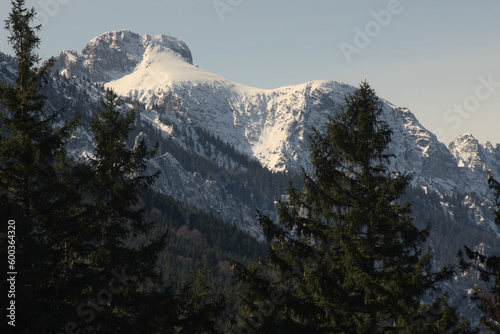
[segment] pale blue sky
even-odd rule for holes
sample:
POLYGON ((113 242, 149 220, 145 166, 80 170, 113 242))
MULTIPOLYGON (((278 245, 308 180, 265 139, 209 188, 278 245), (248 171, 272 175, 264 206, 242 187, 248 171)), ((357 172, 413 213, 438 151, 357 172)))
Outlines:
MULTIPOLYGON (((193 53, 194 63, 202 68, 241 83, 262 88, 273 88, 320 79, 336 80, 355 85, 366 78, 380 96, 397 105, 409 107, 425 127, 436 133, 447 144, 459 134, 469 132, 481 141, 500 142, 500 2, 496 0, 399 0, 347 1, 343 0, 64 0, 27 0, 27 4, 41 13, 40 20, 43 24, 41 54, 47 57, 65 49, 81 50, 90 39, 110 30, 128 29, 143 35, 169 34, 185 41, 193 53)), ((3 29, 0 33, 0 51, 10 53, 10 48, 6 43, 7 32, 3 29)), ((5 19, 10 9, 9 0, 0 0, 0 18, 5 19)))

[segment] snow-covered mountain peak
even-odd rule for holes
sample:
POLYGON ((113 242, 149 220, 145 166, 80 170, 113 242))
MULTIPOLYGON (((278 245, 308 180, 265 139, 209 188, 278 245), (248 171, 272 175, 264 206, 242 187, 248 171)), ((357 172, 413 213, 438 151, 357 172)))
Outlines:
POLYGON ((79 54, 75 51, 62 51, 55 59, 54 71, 66 76, 81 76, 88 77, 91 81, 100 82, 107 82, 115 80, 134 72, 137 66, 143 62, 146 55, 161 54, 170 56, 173 60, 191 65, 193 61, 191 53, 187 45, 182 41, 174 37, 166 35, 148 36, 150 35, 140 36, 139 34, 126 30, 107 32, 91 40, 79 54))
POLYGON ((478 142, 476 138, 470 133, 465 133, 456 137, 454 141, 450 145, 456 142, 478 142))
POLYGON ((174 54, 176 56, 192 65, 193 64, 193 60, 191 52, 186 43, 181 40, 169 35, 160 35, 152 36, 146 35, 142 37, 142 43, 146 48, 150 48, 156 50, 161 53, 163 52, 168 53, 174 54))
POLYGON ((484 163, 484 157, 482 153, 483 147, 473 135, 468 133, 458 136, 449 146, 449 150, 454 156, 457 160, 459 167, 466 167, 473 171, 484 171, 486 167, 484 163))
POLYGON ((181 44, 169 36, 163 35, 152 37, 147 35, 142 38, 144 48, 141 59, 135 66, 134 71, 127 71, 107 82, 107 86, 111 87, 121 95, 138 99, 148 104, 152 95, 156 94, 165 87, 173 83, 183 83, 188 82, 193 84, 200 83, 211 83, 219 81, 228 81, 222 77, 211 73, 192 65, 192 58, 183 56, 190 49, 183 49, 181 44), (178 46, 179 52, 175 51, 178 46))
POLYGON ((486 142, 481 145, 475 137, 470 132, 457 137, 449 146, 449 149, 455 158, 458 166, 466 168, 476 177, 480 177, 483 182, 486 178, 487 173, 490 169, 497 180, 500 176, 500 147, 498 144, 494 147, 490 142, 486 142))

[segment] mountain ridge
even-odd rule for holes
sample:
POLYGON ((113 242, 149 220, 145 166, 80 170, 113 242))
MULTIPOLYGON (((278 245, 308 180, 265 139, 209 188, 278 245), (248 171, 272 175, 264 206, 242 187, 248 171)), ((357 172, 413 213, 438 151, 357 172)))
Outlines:
MULTIPOLYGON (((302 167, 310 171, 307 138, 313 127, 321 129, 328 118, 342 109, 345 96, 354 92, 355 87, 344 83, 328 80, 320 80, 272 89, 262 89, 243 85, 203 70, 193 65, 193 59, 188 46, 174 37, 166 35, 142 36, 127 30, 106 33, 91 40, 80 53, 73 51, 64 51, 55 57, 54 72, 69 80, 83 80, 87 86, 100 85, 115 89, 131 107, 140 105, 138 112, 139 122, 146 122, 161 133, 162 138, 168 138, 178 145, 222 166, 242 167, 230 159, 213 155, 206 143, 200 141, 199 130, 209 133, 273 171, 298 172, 302 167)), ((495 177, 500 175, 500 150, 490 145, 479 145, 471 135, 460 136, 447 147, 431 132, 421 125, 417 118, 409 109, 398 107, 381 98, 384 119, 393 131, 393 139, 388 150, 397 157, 390 161, 390 170, 410 173, 413 186, 432 189, 441 194, 460 193, 470 194, 462 200, 474 211, 476 224, 484 226, 500 236, 491 216, 491 202, 484 204, 492 196, 486 182, 488 169, 495 177)), ((205 192, 204 199, 178 194, 173 197, 186 200, 191 204, 202 208, 219 206, 219 212, 228 210, 208 199, 213 196, 205 192)), ((75 155, 90 154, 89 136, 84 129, 80 129, 78 144, 73 145, 75 155), (86 148, 78 154, 78 146, 86 148)), ((0 71, 5 77, 12 75, 12 68, 5 64, 10 63, 6 56, 0 59, 0 71)), ((165 181, 158 189, 167 194, 174 195, 174 183, 165 181)), ((247 213, 244 225, 248 227, 253 217, 249 208, 243 208, 247 213)), ((86 93, 97 102, 95 87, 94 92, 86 93)), ((164 163, 171 162, 173 157, 162 157, 164 163)), ((172 171, 174 164, 162 167, 172 171)), ((179 173, 186 174, 187 170, 175 169, 179 173)), ((232 203, 233 208, 241 205, 232 203)), ((258 233, 254 225, 253 233, 258 233)))
MULTIPOLYGON (((124 30, 109 32, 93 39, 83 50, 81 54, 65 51, 56 57, 55 71, 68 77, 85 76, 95 68, 101 69, 106 75, 89 79, 113 89, 130 102, 139 102, 145 106, 141 117, 152 124, 167 137, 185 147, 185 134, 197 143, 195 128, 201 128, 226 142, 237 150, 258 161, 269 170, 296 172, 303 167, 310 171, 307 140, 312 128, 321 129, 329 117, 341 110, 346 96, 354 92, 355 87, 344 83, 328 80, 320 80, 272 89, 261 89, 233 82, 218 75, 207 72, 193 65, 191 53, 185 43, 168 35, 143 36, 124 30), (122 72, 116 71, 116 64, 122 64, 122 72), (99 45, 109 46, 105 53, 99 45), (91 51, 100 54, 92 58, 91 51), (126 60, 120 62, 112 60, 117 58, 126 60), (175 133, 174 128, 184 134, 175 133)), ((435 134, 426 129, 409 109, 398 107, 381 98, 384 119, 393 130, 393 139, 388 150, 397 157, 391 160, 390 169, 409 173, 413 178, 413 186, 428 187, 442 194, 457 192, 477 194, 477 198, 491 198, 491 192, 488 188, 485 170, 491 170, 493 175, 500 176, 500 151, 489 146, 488 151, 480 146, 459 146, 461 135, 448 147, 439 141, 435 134), (481 172, 477 173, 477 164, 466 164, 467 157, 475 154, 483 166, 481 172)), ((500 236, 489 212, 478 203, 474 203, 477 213, 477 222, 486 226, 500 236)), ((211 158, 206 152, 198 149, 197 154, 211 158)))

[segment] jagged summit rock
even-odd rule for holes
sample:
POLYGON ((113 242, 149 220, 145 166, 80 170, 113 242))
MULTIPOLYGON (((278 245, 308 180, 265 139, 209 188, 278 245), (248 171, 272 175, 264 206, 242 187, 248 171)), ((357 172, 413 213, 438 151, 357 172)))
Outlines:
POLYGON ((73 51, 64 51, 55 57, 55 64, 53 70, 65 76, 84 76, 95 82, 108 82, 124 76, 134 71, 137 65, 141 63, 147 53, 153 51, 170 54, 174 57, 190 64, 193 63, 191 52, 186 44, 182 41, 174 37, 166 35, 149 36, 149 35, 140 36, 139 34, 126 30, 120 30, 121 31, 108 32, 91 40, 80 53, 73 51))
POLYGON ((470 133, 466 133, 457 137, 448 147, 455 160, 458 167, 466 172, 467 184, 476 184, 475 192, 485 197, 491 196, 491 192, 487 187, 485 181, 488 177, 488 172, 491 172, 494 178, 500 179, 500 145, 493 146, 489 141, 482 144, 470 133))
POLYGON ((449 150, 454 156, 457 160, 459 167, 465 167, 469 168, 472 172, 481 171, 485 171, 486 167, 483 161, 484 161, 485 157, 482 153, 483 148, 478 141, 471 133, 467 133, 459 136, 449 145, 449 150))

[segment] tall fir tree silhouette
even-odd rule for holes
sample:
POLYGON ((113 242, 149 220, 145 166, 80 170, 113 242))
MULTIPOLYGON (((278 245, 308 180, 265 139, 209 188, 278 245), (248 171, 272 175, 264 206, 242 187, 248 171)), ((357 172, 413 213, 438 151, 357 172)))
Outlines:
MULTIPOLYGON (((473 294, 472 298, 477 304, 479 308, 483 313, 480 320, 485 329, 494 333, 500 333, 500 255, 487 255, 478 250, 473 250, 466 246, 458 253, 462 270, 465 271, 472 268, 477 273, 484 284, 477 284, 473 289, 473 294)), ((500 194, 500 183, 492 177, 490 172, 488 179, 488 184, 495 194, 494 204, 496 208, 494 212, 495 224, 500 227, 500 204, 499 200, 500 194)))
POLYGON ((8 41, 12 45, 17 72, 14 84, 0 83, 0 208, 5 226, 9 218, 16 221, 15 245, 16 249, 16 260, 15 269, 19 274, 16 284, 15 300, 18 306, 16 314, 16 328, 21 332, 34 332, 50 329, 61 317, 66 318, 71 310, 70 304, 77 299, 75 295, 71 296, 66 295, 69 283, 69 277, 76 273, 70 273, 68 247, 69 235, 78 222, 78 214, 72 205, 77 192, 71 191, 65 178, 68 162, 63 144, 78 121, 76 117, 58 127, 61 115, 61 110, 51 110, 46 107, 46 100, 40 89, 47 81, 51 64, 50 60, 39 66, 41 59, 36 51, 40 43, 37 34, 41 26, 32 26, 36 11, 27 9, 23 0, 14 0, 5 27, 10 33, 8 41))
POLYGON ((439 272, 432 271, 430 250, 424 252, 423 245, 429 234, 429 228, 418 230, 412 222, 410 204, 399 201, 410 181, 410 177, 403 173, 389 171, 388 164, 392 156, 387 153, 392 131, 384 120, 382 106, 374 90, 364 81, 353 94, 346 97, 344 111, 329 118, 324 132, 315 129, 310 137, 311 175, 303 170, 302 177, 305 185, 302 191, 290 185, 287 198, 277 204, 278 217, 275 221, 261 214, 259 218, 268 244, 267 262, 253 267, 238 266, 238 279, 245 303, 240 325, 260 333, 365 333, 406 332, 412 330, 411 315, 419 310, 421 297, 439 281, 449 277, 451 270, 445 267, 439 272))

